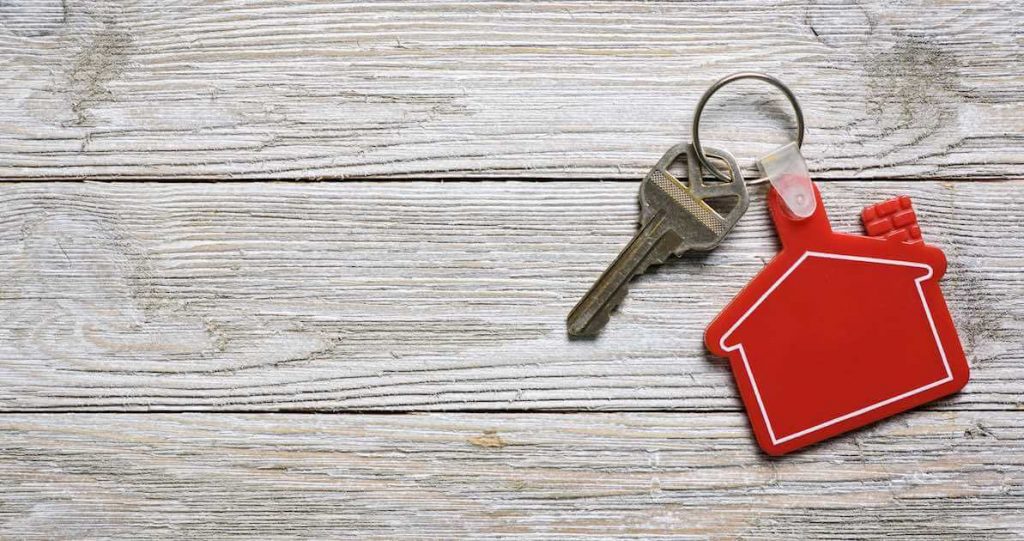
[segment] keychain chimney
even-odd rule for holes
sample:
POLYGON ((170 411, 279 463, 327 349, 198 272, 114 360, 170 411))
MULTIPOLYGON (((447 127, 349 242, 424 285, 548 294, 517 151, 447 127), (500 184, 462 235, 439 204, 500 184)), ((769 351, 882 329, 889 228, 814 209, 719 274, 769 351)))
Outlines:
POLYGON ((879 238, 899 240, 910 243, 924 243, 910 197, 904 195, 876 204, 864 208, 861 215, 862 221, 868 236, 879 238))

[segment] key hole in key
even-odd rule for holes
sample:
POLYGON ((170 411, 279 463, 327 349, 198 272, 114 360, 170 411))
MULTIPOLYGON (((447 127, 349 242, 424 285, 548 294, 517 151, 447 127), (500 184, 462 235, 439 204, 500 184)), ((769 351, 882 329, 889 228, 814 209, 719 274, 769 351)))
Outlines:
POLYGON ((721 216, 725 216, 731 212, 739 203, 740 198, 736 195, 725 195, 727 196, 707 197, 702 200, 717 213, 721 216))
POLYGON ((667 168, 668 172, 683 183, 688 185, 688 172, 687 168, 686 155, 682 154, 673 161, 667 168))

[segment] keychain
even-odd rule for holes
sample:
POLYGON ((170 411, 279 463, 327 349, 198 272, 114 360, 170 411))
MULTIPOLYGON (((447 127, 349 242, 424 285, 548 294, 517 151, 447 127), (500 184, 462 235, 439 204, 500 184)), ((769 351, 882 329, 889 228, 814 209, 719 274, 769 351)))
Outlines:
POLYGON ((818 188, 811 179, 800 151, 804 132, 804 116, 794 93, 778 79, 761 73, 737 73, 719 80, 707 90, 696 106, 692 128, 692 143, 673 146, 640 183, 640 230, 567 316, 567 331, 572 336, 596 336, 626 293, 630 281, 651 266, 690 249, 709 250, 717 246, 745 212, 749 202, 746 186, 770 182, 767 204, 783 248, 706 328, 705 344, 713 354, 728 358, 758 444, 769 454, 781 455, 959 391, 968 381, 968 365, 938 282, 947 268, 943 251, 924 242, 910 198, 903 196, 863 209, 862 218, 867 235, 836 232, 831 229, 818 188), (759 160, 763 177, 746 182, 733 156, 722 150, 704 149, 698 136, 702 109, 713 94, 727 84, 743 78, 767 82, 783 92, 796 111, 798 138, 759 160), (686 183, 669 172, 669 167, 684 154, 688 157, 686 183), (732 207, 719 211, 707 203, 716 198, 733 198, 732 207), (726 165, 726 174, 710 161, 708 154, 726 165), (705 169, 722 182, 704 180, 705 169))
POLYGON ((795 107, 798 123, 799 138, 762 158, 757 164, 765 176, 752 182, 771 182, 766 201, 783 248, 739 293, 711 323, 705 333, 705 344, 713 354, 728 358, 758 444, 769 454, 781 455, 956 392, 968 382, 968 365, 938 282, 947 268, 943 251, 924 242, 909 197, 904 196, 865 208, 861 217, 868 235, 835 232, 830 226, 819 191, 811 179, 799 150, 803 134, 803 118, 796 98, 780 81, 764 74, 740 73, 721 79, 707 91, 698 104, 693 123, 693 144, 697 159, 718 178, 727 179, 705 156, 698 135, 700 113, 712 93, 738 79, 759 79, 780 88, 795 107))

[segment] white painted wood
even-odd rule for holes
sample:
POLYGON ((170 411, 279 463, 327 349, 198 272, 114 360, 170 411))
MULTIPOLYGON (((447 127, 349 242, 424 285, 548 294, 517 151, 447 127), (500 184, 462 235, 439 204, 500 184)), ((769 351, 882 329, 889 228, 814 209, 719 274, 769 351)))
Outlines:
MULTIPOLYGON (((695 99, 718 77, 739 70, 771 71, 790 83, 804 104, 809 126, 806 153, 821 178, 981 178, 1019 176, 1024 159, 1023 11, 1018 3, 962 0, 938 3, 700 2, 411 2, 167 1, 6 0, 0 10, 0 179, 180 178, 463 177, 639 178, 669 145, 686 139, 695 99)), ((748 85, 711 103, 705 135, 749 161, 788 137, 789 109, 768 90, 748 85)))
MULTIPOLYGON (((90 409, 109 410, 461 410, 543 409, 634 410, 638 409, 733 410, 739 408, 727 365, 706 355, 701 338, 703 327, 778 248, 763 208, 763 192, 755 191, 750 212, 717 251, 676 260, 639 280, 598 341, 568 341, 564 316, 635 230, 637 183, 522 182, 234 183, 190 184, 18 183, 0 188, 0 387, 2 410, 90 409)), ((837 228, 856 230, 860 207, 903 192, 913 196, 926 240, 944 249, 951 265, 943 286, 973 370, 968 390, 937 408, 1020 410, 1024 375, 1024 274, 1024 181, 991 183, 827 182, 821 188, 837 228)))
MULTIPOLYGON (((1008 538, 1024 536, 1022 405, 1024 373, 1024 181, 1024 80, 1020 6, 994 2, 824 4, 808 2, 325 2, 0 0, 0 179, 224 179, 409 178, 638 179, 669 145, 686 138, 693 102, 714 78, 743 68, 773 72, 790 83, 802 98, 810 129, 805 151, 818 179, 880 179, 872 184, 824 182, 825 199, 839 226, 852 229, 859 206, 901 192, 913 195, 927 239, 946 249, 951 268, 943 285, 974 371, 964 394, 781 460, 769 460, 756 450, 724 364, 705 356, 701 328, 776 249, 758 195, 750 213, 719 251, 678 260, 638 282, 600 340, 570 342, 564 335, 564 314, 633 232, 635 182, 547 182, 278 184, 168 184, 24 183, 0 187, 0 538, 527 538, 632 536, 638 538, 1008 538), (332 415, 17 413, 31 411, 497 410, 679 410, 675 413, 332 415), (894 177, 937 180, 1010 179, 999 183, 893 182, 894 177)), ((712 102, 704 135, 749 160, 785 139, 789 110, 770 93, 749 85, 712 102)))
POLYGON ((547 539, 555 537, 729 539, 1016 539, 1024 534, 1024 433, 1021 412, 916 412, 779 460, 770 460, 758 452, 739 413, 530 414, 314 415, 170 414, 138 415, 0 415, 0 537, 14 539, 148 538, 547 539))

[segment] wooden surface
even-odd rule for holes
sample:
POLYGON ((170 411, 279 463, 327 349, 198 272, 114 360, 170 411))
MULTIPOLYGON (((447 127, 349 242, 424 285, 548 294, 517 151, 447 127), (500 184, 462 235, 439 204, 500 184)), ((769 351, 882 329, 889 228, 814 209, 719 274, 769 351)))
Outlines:
MULTIPOLYGON (((633 409, 732 410, 739 406, 727 364, 708 356, 701 341, 704 326, 778 248, 758 189, 751 209, 720 249, 674 261, 636 282, 622 308, 597 340, 568 340, 564 316, 635 231, 637 183, 483 182, 308 183, 132 184, 35 183, 8 185, 0 193, 0 294, 6 307, 0 325, 0 408, 8 410, 418 410, 633 409)), ((1024 180, 988 183, 823 182, 822 193, 839 229, 860 230, 856 217, 861 207, 905 191, 913 194, 926 238, 946 250, 950 269, 943 285, 974 370, 969 391, 939 407, 1016 409, 1022 405, 1024 288, 1024 218, 1024 180)))
POLYGON ((848 539, 855 537, 937 539, 1013 539, 1024 535, 1024 430, 1019 412, 929 412, 911 414, 794 456, 770 461, 753 451, 746 422, 740 413, 527 414, 333 415, 105 415, 101 414, 9 415, 0 418, 4 452, 0 457, 0 536, 11 539, 69 537, 222 538, 255 531, 260 539, 291 537, 388 539, 403 538, 513 538, 592 537, 752 539, 848 539))
MULTIPOLYGON (((936 539, 1018 539, 1024 536, 1024 208, 1024 9, 1011 2, 880 3, 810 2, 332 2, 0 0, 0 180, 0 211, 0 539, 283 538, 403 539, 408 538, 936 539), (806 153, 837 228, 855 232, 860 207, 899 193, 912 195, 927 240, 945 250, 950 265, 943 287, 973 371, 962 394, 779 460, 761 455, 751 437, 726 364, 705 354, 700 335, 708 321, 778 248, 757 190, 749 213, 718 251, 676 259, 637 282, 599 340, 567 340, 564 315, 635 230, 637 181, 667 147, 687 138, 695 99, 716 77, 745 68, 776 73, 798 92, 808 120, 806 153)), ((746 84, 725 90, 706 111, 704 136, 750 162, 791 135, 789 107, 769 89, 746 84)))
MULTIPOLYGON (((1020 176, 1024 115, 1022 8, 1019 3, 966 0, 928 4, 733 1, 729 2, 338 2, 156 1, 6 0, 0 12, 0 178, 242 178, 403 177, 638 178, 670 146, 686 138, 696 98, 718 77, 739 70, 769 71, 785 79, 799 95, 808 119, 807 155, 820 178, 997 178, 1020 176)), ((749 160, 789 137, 790 111, 782 99, 752 83, 711 102, 703 133, 749 160)))

